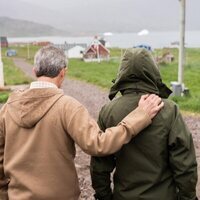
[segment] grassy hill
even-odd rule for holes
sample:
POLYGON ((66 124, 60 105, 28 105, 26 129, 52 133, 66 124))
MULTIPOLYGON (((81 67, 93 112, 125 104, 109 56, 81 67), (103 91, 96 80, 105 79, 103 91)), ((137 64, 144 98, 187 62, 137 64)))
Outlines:
POLYGON ((56 29, 54 27, 47 25, 31 22, 30 21, 14 19, 6 17, 0 17, 1 36, 14 37, 25 37, 48 36, 52 36, 65 35, 66 33, 65 31, 56 29))

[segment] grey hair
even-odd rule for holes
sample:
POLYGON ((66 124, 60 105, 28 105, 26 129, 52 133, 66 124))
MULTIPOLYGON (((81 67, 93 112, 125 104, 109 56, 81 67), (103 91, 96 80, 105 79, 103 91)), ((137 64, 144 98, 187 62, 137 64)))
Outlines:
POLYGON ((64 51, 51 45, 41 48, 38 52, 37 52, 34 58, 35 72, 37 77, 44 76, 53 78, 57 76, 62 69, 67 67, 68 63, 67 59, 64 53, 64 51))

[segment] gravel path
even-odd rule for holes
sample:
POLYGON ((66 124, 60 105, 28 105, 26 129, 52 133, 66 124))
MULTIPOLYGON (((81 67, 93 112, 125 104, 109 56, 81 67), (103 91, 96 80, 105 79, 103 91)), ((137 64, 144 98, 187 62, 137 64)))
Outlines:
MULTIPOLYGON (((75 80, 71 80, 66 79, 63 85, 63 89, 66 94, 71 96, 75 98, 81 102, 89 111, 92 116, 96 118, 100 109, 108 100, 106 91, 103 91, 97 87, 93 85, 82 82, 75 80)), ((93 191, 91 185, 89 173, 89 156, 84 153, 77 146, 77 155, 75 161, 82 193, 80 199, 85 200, 91 200, 94 198, 92 197, 93 191)), ((198 171, 200 176, 200 116, 184 116, 185 121, 189 128, 192 133, 194 141, 197 156, 198 164, 198 171)), ((29 76, 33 78, 32 71, 32 66, 21 59, 14 59, 14 63, 19 67, 29 76)), ((199 197, 200 199, 200 180, 197 187, 199 197)))

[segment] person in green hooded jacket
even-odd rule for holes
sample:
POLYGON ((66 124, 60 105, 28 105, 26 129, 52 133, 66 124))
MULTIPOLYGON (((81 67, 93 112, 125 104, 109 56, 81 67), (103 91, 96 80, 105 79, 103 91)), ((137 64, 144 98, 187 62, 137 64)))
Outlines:
POLYGON ((171 91, 162 81, 160 73, 151 53, 145 49, 139 48, 134 48, 126 50, 116 79, 109 93, 109 97, 112 101, 103 107, 99 115, 98 124, 102 130, 117 125, 123 117, 127 115, 133 108, 137 106, 138 101, 143 94, 153 93, 158 95, 163 98, 165 106, 154 119, 152 124, 144 130, 130 142, 122 147, 117 153, 106 157, 91 157, 91 173, 92 185, 95 191, 95 199, 100 200, 193 200, 197 199, 196 193, 197 175, 197 165, 194 147, 192 137, 180 113, 177 105, 173 102, 167 99, 171 91), (118 92, 122 93, 120 97, 114 98, 118 92), (113 186, 110 180, 113 179, 113 186))

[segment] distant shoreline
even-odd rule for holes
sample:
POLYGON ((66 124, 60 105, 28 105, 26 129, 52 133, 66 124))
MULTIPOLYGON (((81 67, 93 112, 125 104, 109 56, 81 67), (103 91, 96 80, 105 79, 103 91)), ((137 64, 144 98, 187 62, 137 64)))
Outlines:
MULTIPOLYGON (((127 48, 129 48, 139 44, 147 44, 151 46, 154 48, 173 47, 177 47, 177 44, 179 40, 179 32, 177 31, 171 31, 165 32, 167 31, 163 32, 149 32, 149 34, 140 36, 136 33, 114 33, 113 31, 112 35, 103 35, 103 33, 98 34, 99 37, 102 37, 109 43, 110 47, 127 48), (171 45, 174 44, 176 45, 171 45)), ((8 41, 12 43, 13 42, 23 42, 25 43, 39 41, 48 41, 57 44, 63 44, 64 42, 71 43, 83 43, 90 44, 94 38, 95 35, 89 35, 87 36, 53 36, 31 37, 8 37, 8 41)), ((186 43, 186 47, 193 48, 199 48, 200 46, 200 31, 186 31, 185 41, 186 43)))

